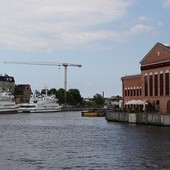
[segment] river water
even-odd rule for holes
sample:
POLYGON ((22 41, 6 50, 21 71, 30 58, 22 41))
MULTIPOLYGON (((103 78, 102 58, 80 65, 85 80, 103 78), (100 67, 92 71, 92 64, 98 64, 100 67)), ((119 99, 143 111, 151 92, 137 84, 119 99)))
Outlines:
POLYGON ((170 127, 165 127, 141 125, 123 123, 107 122, 104 117, 81 117, 81 112, 57 112, 59 113, 16 114, 0 115, 0 170, 106 170, 123 169, 131 170, 142 169, 140 170, 149 169, 170 169, 170 127))

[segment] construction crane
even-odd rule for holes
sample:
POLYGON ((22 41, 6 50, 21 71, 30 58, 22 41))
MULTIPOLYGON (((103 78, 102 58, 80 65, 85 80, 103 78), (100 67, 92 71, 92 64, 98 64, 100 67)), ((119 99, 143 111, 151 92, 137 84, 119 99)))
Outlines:
POLYGON ((10 61, 5 61, 4 64, 20 64, 33 65, 37 65, 52 66, 60 66, 58 67, 63 66, 64 68, 64 95, 65 105, 67 102, 67 67, 70 66, 78 67, 82 67, 82 65, 78 64, 63 63, 51 62, 26 62, 10 61))

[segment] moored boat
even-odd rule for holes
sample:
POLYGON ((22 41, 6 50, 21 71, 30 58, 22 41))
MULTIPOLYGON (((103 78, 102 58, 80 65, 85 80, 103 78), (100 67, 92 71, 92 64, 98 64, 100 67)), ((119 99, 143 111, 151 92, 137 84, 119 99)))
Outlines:
POLYGON ((29 103, 18 104, 18 111, 24 113, 35 113, 52 112, 56 112, 61 111, 62 106, 59 105, 58 101, 55 96, 56 95, 50 95, 50 96, 46 94, 38 95, 34 94, 32 95, 31 95, 29 103))
POLYGON ((105 116, 105 111, 103 110, 91 109, 93 110, 83 111, 81 112, 81 116, 92 117, 101 117, 105 116))
POLYGON ((14 101, 14 96, 9 92, 0 92, 0 114, 14 114, 18 113, 18 109, 17 106, 14 101))

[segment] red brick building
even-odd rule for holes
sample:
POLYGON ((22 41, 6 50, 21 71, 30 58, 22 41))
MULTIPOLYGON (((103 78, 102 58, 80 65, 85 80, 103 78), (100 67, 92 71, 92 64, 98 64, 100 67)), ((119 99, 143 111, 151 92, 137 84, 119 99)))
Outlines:
MULTIPOLYGON (((146 107, 146 111, 156 111, 162 113, 169 113, 170 115, 170 46, 166 46, 160 43, 156 43, 154 47, 148 52, 140 62, 141 66, 141 74, 137 75, 125 76, 121 78, 122 82, 123 109, 124 108, 135 107, 133 106, 127 106, 126 103, 131 100, 139 100, 146 101, 147 103, 146 107)), ((138 107, 141 108, 142 106, 138 107)))

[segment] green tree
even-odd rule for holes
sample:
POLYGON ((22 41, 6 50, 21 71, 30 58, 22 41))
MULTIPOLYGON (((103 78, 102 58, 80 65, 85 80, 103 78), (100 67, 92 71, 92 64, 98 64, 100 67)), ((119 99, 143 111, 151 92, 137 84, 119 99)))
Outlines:
POLYGON ((59 101, 60 104, 64 104, 65 100, 64 102, 64 90, 65 89, 61 88, 59 89, 58 90, 56 96, 56 97, 59 101))
POLYGON ((103 97, 101 96, 103 95, 97 94, 93 96, 93 101, 95 104, 95 106, 99 107, 103 106, 105 101, 103 97))
POLYGON ((57 90, 54 88, 53 88, 49 90, 49 94, 52 94, 57 95, 57 90))
MULTIPOLYGON (((69 89, 67 92, 67 103, 70 105, 78 105, 82 104, 83 100, 83 99, 80 94, 80 91, 77 89, 69 89)), ((65 102, 64 94, 65 90, 62 88, 61 88, 57 90, 54 88, 53 88, 49 90, 47 88, 47 94, 50 94, 48 95, 52 94, 56 95, 56 97, 58 100, 60 104, 64 104, 65 102)), ((46 89, 42 89, 41 94, 45 94, 46 93, 46 89)))
POLYGON ((83 99, 81 96, 80 91, 77 89, 69 89, 67 97, 68 97, 68 104, 73 105, 80 105, 82 103, 83 99))
POLYGON ((46 94, 46 90, 48 95, 49 94, 49 90, 47 89, 42 89, 41 92, 41 94, 46 94))

